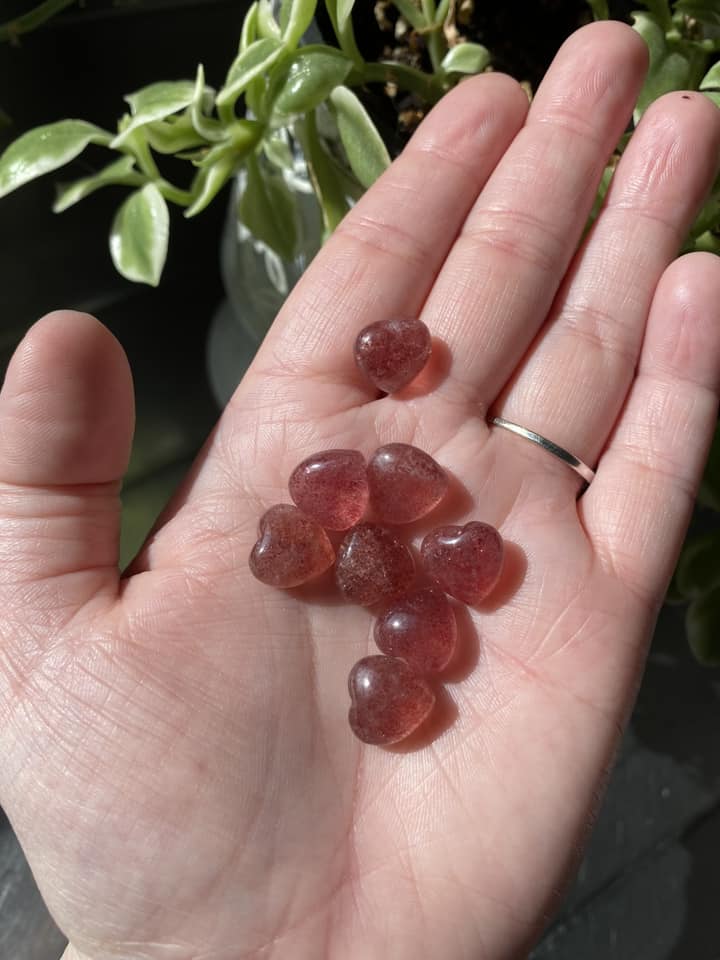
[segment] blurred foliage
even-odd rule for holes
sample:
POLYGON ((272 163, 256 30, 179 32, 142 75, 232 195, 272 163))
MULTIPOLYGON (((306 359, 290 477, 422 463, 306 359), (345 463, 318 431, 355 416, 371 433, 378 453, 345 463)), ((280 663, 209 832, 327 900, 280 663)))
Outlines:
MULTIPOLYGON (((256 0, 245 15, 236 56, 228 69, 224 85, 217 91, 206 84, 202 64, 193 80, 158 81, 125 97, 129 108, 111 133, 79 119, 62 120, 30 130, 11 144, 0 158, 0 197, 74 160, 92 144, 110 151, 110 161, 93 175, 60 188, 54 208, 58 213, 106 185, 124 185, 132 191, 118 210, 110 229, 109 248, 116 269, 129 280, 158 285, 168 250, 168 202, 184 207, 186 218, 199 214, 216 198, 226 183, 242 171, 244 187, 236 213, 257 243, 279 258, 293 259, 299 237, 298 181, 308 172, 328 236, 347 211, 350 203, 374 182, 390 162, 390 153, 373 120, 354 90, 376 83, 414 95, 425 110, 464 76, 486 69, 491 56, 482 45, 467 41, 454 23, 454 8, 447 0, 395 1, 394 6, 425 46, 428 61, 417 66, 389 59, 367 62, 357 47, 352 16, 355 0, 321 0, 332 27, 334 44, 301 42, 317 14, 318 0, 256 0), (182 160, 189 172, 188 183, 179 186, 160 171, 164 156, 182 160)), ((47 0, 58 5, 69 0, 47 0)))

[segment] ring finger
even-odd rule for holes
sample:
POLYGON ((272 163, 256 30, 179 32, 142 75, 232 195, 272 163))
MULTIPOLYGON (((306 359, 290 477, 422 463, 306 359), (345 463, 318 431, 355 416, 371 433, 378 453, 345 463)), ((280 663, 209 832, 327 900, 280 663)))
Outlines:
POLYGON ((465 220, 464 225, 433 286, 421 315, 432 331, 450 342, 454 363, 441 392, 450 400, 491 402, 506 383, 546 317, 585 226, 603 169, 630 117, 645 72, 648 49, 635 31, 619 22, 592 23, 573 34, 561 48, 538 89, 525 124, 503 156, 465 220))
MULTIPOLYGON (((720 113, 703 95, 676 93, 661 98, 647 111, 621 160, 597 222, 571 264, 548 319, 510 383, 494 406, 493 412, 546 437, 592 465, 596 462, 616 419, 633 378, 650 304, 658 280, 676 253, 716 172, 720 147, 720 113)), ((521 444, 525 441, 498 430, 497 442, 521 444)), ((528 443, 528 455, 554 459, 528 443)), ((557 467, 577 487, 577 478, 558 462, 557 467)))

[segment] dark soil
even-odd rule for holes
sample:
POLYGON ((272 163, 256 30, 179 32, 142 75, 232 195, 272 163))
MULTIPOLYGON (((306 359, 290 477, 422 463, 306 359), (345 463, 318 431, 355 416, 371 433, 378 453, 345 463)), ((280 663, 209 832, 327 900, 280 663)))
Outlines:
MULTIPOLYGON (((517 79, 537 86, 557 50, 567 36, 580 26, 592 19, 587 0, 503 0, 499 2, 477 1, 465 8, 467 13, 458 15, 457 26, 460 34, 469 41, 483 44, 492 52, 494 69, 509 73, 517 79)), ((418 39, 410 33, 400 40, 396 40, 392 30, 380 31, 372 13, 373 3, 355 4, 358 11, 356 28, 361 51, 370 59, 380 59, 402 47, 417 44, 418 39)), ((387 20, 393 25, 397 18, 393 8, 389 6, 387 20)), ((422 64, 429 69, 429 61, 422 64)))
MULTIPOLYGON (((571 33, 593 19, 587 0, 483 0, 457 0, 457 26, 459 34, 467 41, 483 44, 492 54, 492 69, 508 73, 535 90, 560 46, 571 33)), ((427 70, 431 69, 423 38, 409 30, 398 37, 396 29, 398 14, 393 4, 376 3, 372 0, 360 0, 354 7, 353 19, 358 46, 366 60, 392 59, 427 70)), ((400 94, 388 101, 388 90, 366 90, 365 100, 391 149, 395 140, 399 148, 426 112, 427 106, 412 96, 400 94)), ((637 6, 636 0, 610 0, 611 17, 629 21, 629 12, 637 6)), ((319 3, 317 18, 322 32, 330 43, 335 42, 323 5, 319 3)))

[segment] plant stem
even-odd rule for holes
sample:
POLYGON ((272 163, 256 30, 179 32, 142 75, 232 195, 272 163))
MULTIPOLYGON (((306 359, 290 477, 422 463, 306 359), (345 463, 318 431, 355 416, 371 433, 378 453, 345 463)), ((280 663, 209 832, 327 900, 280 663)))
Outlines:
POLYGON ((440 0, 436 13, 435 22, 439 24, 443 24, 448 15, 450 4, 450 0, 440 0))
POLYGON ((192 194, 173 185, 162 177, 156 164, 149 145, 142 135, 137 135, 140 131, 134 131, 127 141, 128 150, 136 159, 137 164, 148 182, 153 182, 165 198, 179 205, 188 206, 193 200, 192 194))
POLYGON ((230 103, 226 103, 224 104, 216 105, 217 112, 220 119, 221 123, 227 126, 237 119, 234 104, 230 103))
POLYGON ((446 51, 445 39, 440 24, 433 24, 426 34, 427 47, 434 73, 436 73, 440 70, 443 57, 446 51))
POLYGON ((77 0, 46 0, 30 11, 0 25, 0 41, 13 41, 22 34, 32 31, 64 9, 74 4, 77 0))
POLYGON ((190 191, 180 189, 164 179, 160 178, 153 181, 164 198, 182 206, 187 206, 193 201, 193 197, 190 191))
POLYGON ((406 21, 418 32, 422 31, 433 22, 428 20, 420 10, 414 5, 413 0, 392 0, 395 6, 406 21))
POLYGON ((141 136, 134 135, 139 131, 133 131, 133 134, 128 137, 127 143, 130 150, 135 157, 138 165, 144 174, 153 180, 160 180, 160 174, 147 141, 141 136))
POLYGON ((348 18, 342 30, 339 30, 336 9, 336 4, 326 0, 326 10, 331 21, 332 26, 341 50, 358 68, 362 68, 364 61, 356 43, 352 21, 352 16, 348 18))
POLYGON ((416 93, 428 103, 435 103, 441 98, 445 91, 445 87, 435 76, 426 74, 406 65, 388 61, 381 61, 372 63, 366 63, 361 69, 353 70, 346 82, 350 86, 359 86, 369 82, 388 83, 394 83, 401 89, 416 93))
POLYGON ((445 51, 445 44, 442 32, 442 20, 438 19, 435 0, 421 0, 422 11, 418 10, 411 0, 395 0, 395 4, 405 19, 412 25, 415 30, 426 38, 428 52, 434 72, 438 73, 445 51))

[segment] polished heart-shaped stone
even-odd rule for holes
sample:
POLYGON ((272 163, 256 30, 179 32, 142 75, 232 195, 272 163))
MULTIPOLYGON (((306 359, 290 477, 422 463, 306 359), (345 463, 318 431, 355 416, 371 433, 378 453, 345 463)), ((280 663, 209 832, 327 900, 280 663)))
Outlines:
POLYGON ((430 333, 426 325, 417 319, 397 318, 376 322, 364 328, 357 337, 354 348, 355 361, 362 372, 379 389, 387 393, 394 393, 412 381, 421 371, 429 359, 432 347, 430 333))
POLYGON ((377 646, 384 654, 401 658, 417 672, 424 674, 441 672, 451 660, 455 648, 457 633, 456 620, 452 605, 445 594, 437 587, 428 587, 413 592, 403 599, 394 602, 375 623, 374 636, 377 646))
POLYGON ((403 443, 390 443, 378 448, 368 463, 367 473, 371 504, 376 517, 381 521, 399 524, 412 522, 428 514, 444 497, 448 488, 448 476, 430 455, 412 445, 403 443))
POLYGON ((288 504, 279 504, 270 508, 259 520, 258 539, 252 549, 249 560, 250 570, 257 579, 272 586, 287 588, 297 586, 320 575, 331 567, 335 559, 333 547, 322 527, 308 518, 295 506, 288 504))
POLYGON ((422 542, 421 557, 423 567, 428 576, 448 594, 468 604, 477 603, 489 595, 500 578, 503 562, 503 540, 497 530, 489 524, 473 521, 463 526, 443 526, 429 533, 422 542))
POLYGON ((362 517, 367 506, 369 494, 365 458, 356 450, 335 449, 320 452, 304 460, 292 472, 289 482, 289 493, 295 504, 310 518, 329 530, 346 530, 356 524, 362 517))
POLYGON ((425 679, 413 671, 403 660, 393 657, 376 655, 366 657, 355 664, 350 673, 348 682, 351 704, 348 717, 351 728, 356 736, 365 743, 379 745, 389 745, 405 739, 419 727, 432 711, 435 701, 434 692, 425 679))
POLYGON ((351 602, 367 605, 400 596, 410 590, 415 574, 415 562, 407 546, 385 528, 369 523, 361 523, 348 532, 338 549, 335 575, 338 586, 344 597, 351 602))

